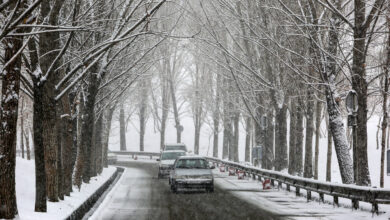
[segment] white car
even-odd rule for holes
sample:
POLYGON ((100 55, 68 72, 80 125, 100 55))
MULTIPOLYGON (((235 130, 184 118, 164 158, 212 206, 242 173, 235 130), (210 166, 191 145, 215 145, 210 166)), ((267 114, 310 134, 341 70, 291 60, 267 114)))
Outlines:
POLYGON ((181 156, 176 160, 174 165, 170 173, 169 183, 171 188, 171 191, 175 193, 180 189, 184 189, 188 188, 193 189, 204 189, 208 192, 214 192, 214 180, 213 175, 211 169, 215 168, 212 164, 211 167, 209 163, 204 157, 198 156, 181 156))
POLYGON ((158 178, 162 178, 165 175, 169 175, 171 169, 175 161, 178 157, 186 155, 186 152, 181 150, 177 150, 173 151, 163 151, 161 154, 159 159, 156 160, 159 161, 159 165, 158 178))

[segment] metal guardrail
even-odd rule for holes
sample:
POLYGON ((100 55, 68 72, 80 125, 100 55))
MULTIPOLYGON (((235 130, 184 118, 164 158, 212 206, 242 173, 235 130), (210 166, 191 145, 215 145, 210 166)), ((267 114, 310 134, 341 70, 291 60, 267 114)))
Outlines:
POLYGON ((146 152, 130 151, 110 151, 107 153, 112 153, 118 155, 128 155, 132 157, 133 159, 136 156, 150 156, 150 158, 151 160, 153 156, 159 157, 160 155, 160 153, 154 152, 146 152))
POLYGON ((244 171, 246 173, 252 175, 252 178, 256 179, 256 175, 260 181, 262 178, 271 180, 271 184, 274 188, 277 181, 277 187, 282 189, 282 184, 285 184, 287 191, 290 191, 290 186, 295 187, 296 195, 300 197, 300 189, 305 189, 307 192, 307 200, 311 200, 311 192, 318 192, 320 201, 324 202, 324 194, 334 197, 333 198, 334 205, 339 206, 339 197, 351 199, 353 209, 359 209, 359 201, 370 203, 372 204, 372 212, 379 214, 378 204, 390 204, 390 190, 370 187, 342 184, 333 183, 293 176, 280 172, 252 167, 247 166, 237 163, 223 160, 211 157, 206 157, 206 159, 219 165, 223 164, 228 168, 232 168, 244 171))

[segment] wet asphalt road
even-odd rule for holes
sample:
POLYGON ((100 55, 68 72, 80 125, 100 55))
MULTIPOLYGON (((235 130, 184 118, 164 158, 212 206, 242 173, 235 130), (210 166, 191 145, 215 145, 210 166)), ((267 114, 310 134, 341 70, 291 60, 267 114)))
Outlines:
POLYGON ((118 166, 124 166, 129 168, 123 175, 117 186, 113 188, 113 192, 107 202, 102 204, 103 206, 98 213, 97 219, 110 220, 177 220, 204 220, 208 219, 223 220, 238 219, 249 220, 258 219, 262 220, 273 219, 281 219, 277 216, 274 216, 269 212, 239 199, 227 191, 225 191, 216 185, 214 193, 198 192, 180 192, 177 194, 172 193, 169 188, 168 179, 157 179, 157 172, 158 168, 156 163, 137 161, 138 162, 131 161, 129 162, 121 162, 118 166))

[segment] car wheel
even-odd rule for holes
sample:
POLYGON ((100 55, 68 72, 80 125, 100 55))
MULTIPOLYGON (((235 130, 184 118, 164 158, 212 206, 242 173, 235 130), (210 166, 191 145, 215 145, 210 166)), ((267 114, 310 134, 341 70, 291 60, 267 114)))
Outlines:
POLYGON ((177 186, 176 185, 172 183, 171 186, 171 190, 173 193, 177 193, 177 186))
POLYGON ((207 192, 209 193, 213 193, 214 191, 214 186, 212 186, 214 185, 210 186, 207 188, 206 189, 207 192))

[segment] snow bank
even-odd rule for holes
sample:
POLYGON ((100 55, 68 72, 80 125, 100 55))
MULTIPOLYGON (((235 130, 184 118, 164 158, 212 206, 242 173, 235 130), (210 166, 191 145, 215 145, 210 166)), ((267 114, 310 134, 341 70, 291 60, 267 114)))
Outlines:
POLYGON ((100 176, 91 178, 90 184, 83 184, 79 192, 77 188, 73 188, 74 192, 72 192, 70 197, 65 196, 64 200, 56 203, 50 202, 47 203, 47 213, 40 213, 34 212, 35 196, 35 167, 34 160, 30 160, 30 161, 17 157, 16 166, 16 186, 17 202, 20 220, 43 220, 64 219, 69 215, 87 199, 102 185, 113 175, 117 168, 113 167, 105 168, 100 176))

